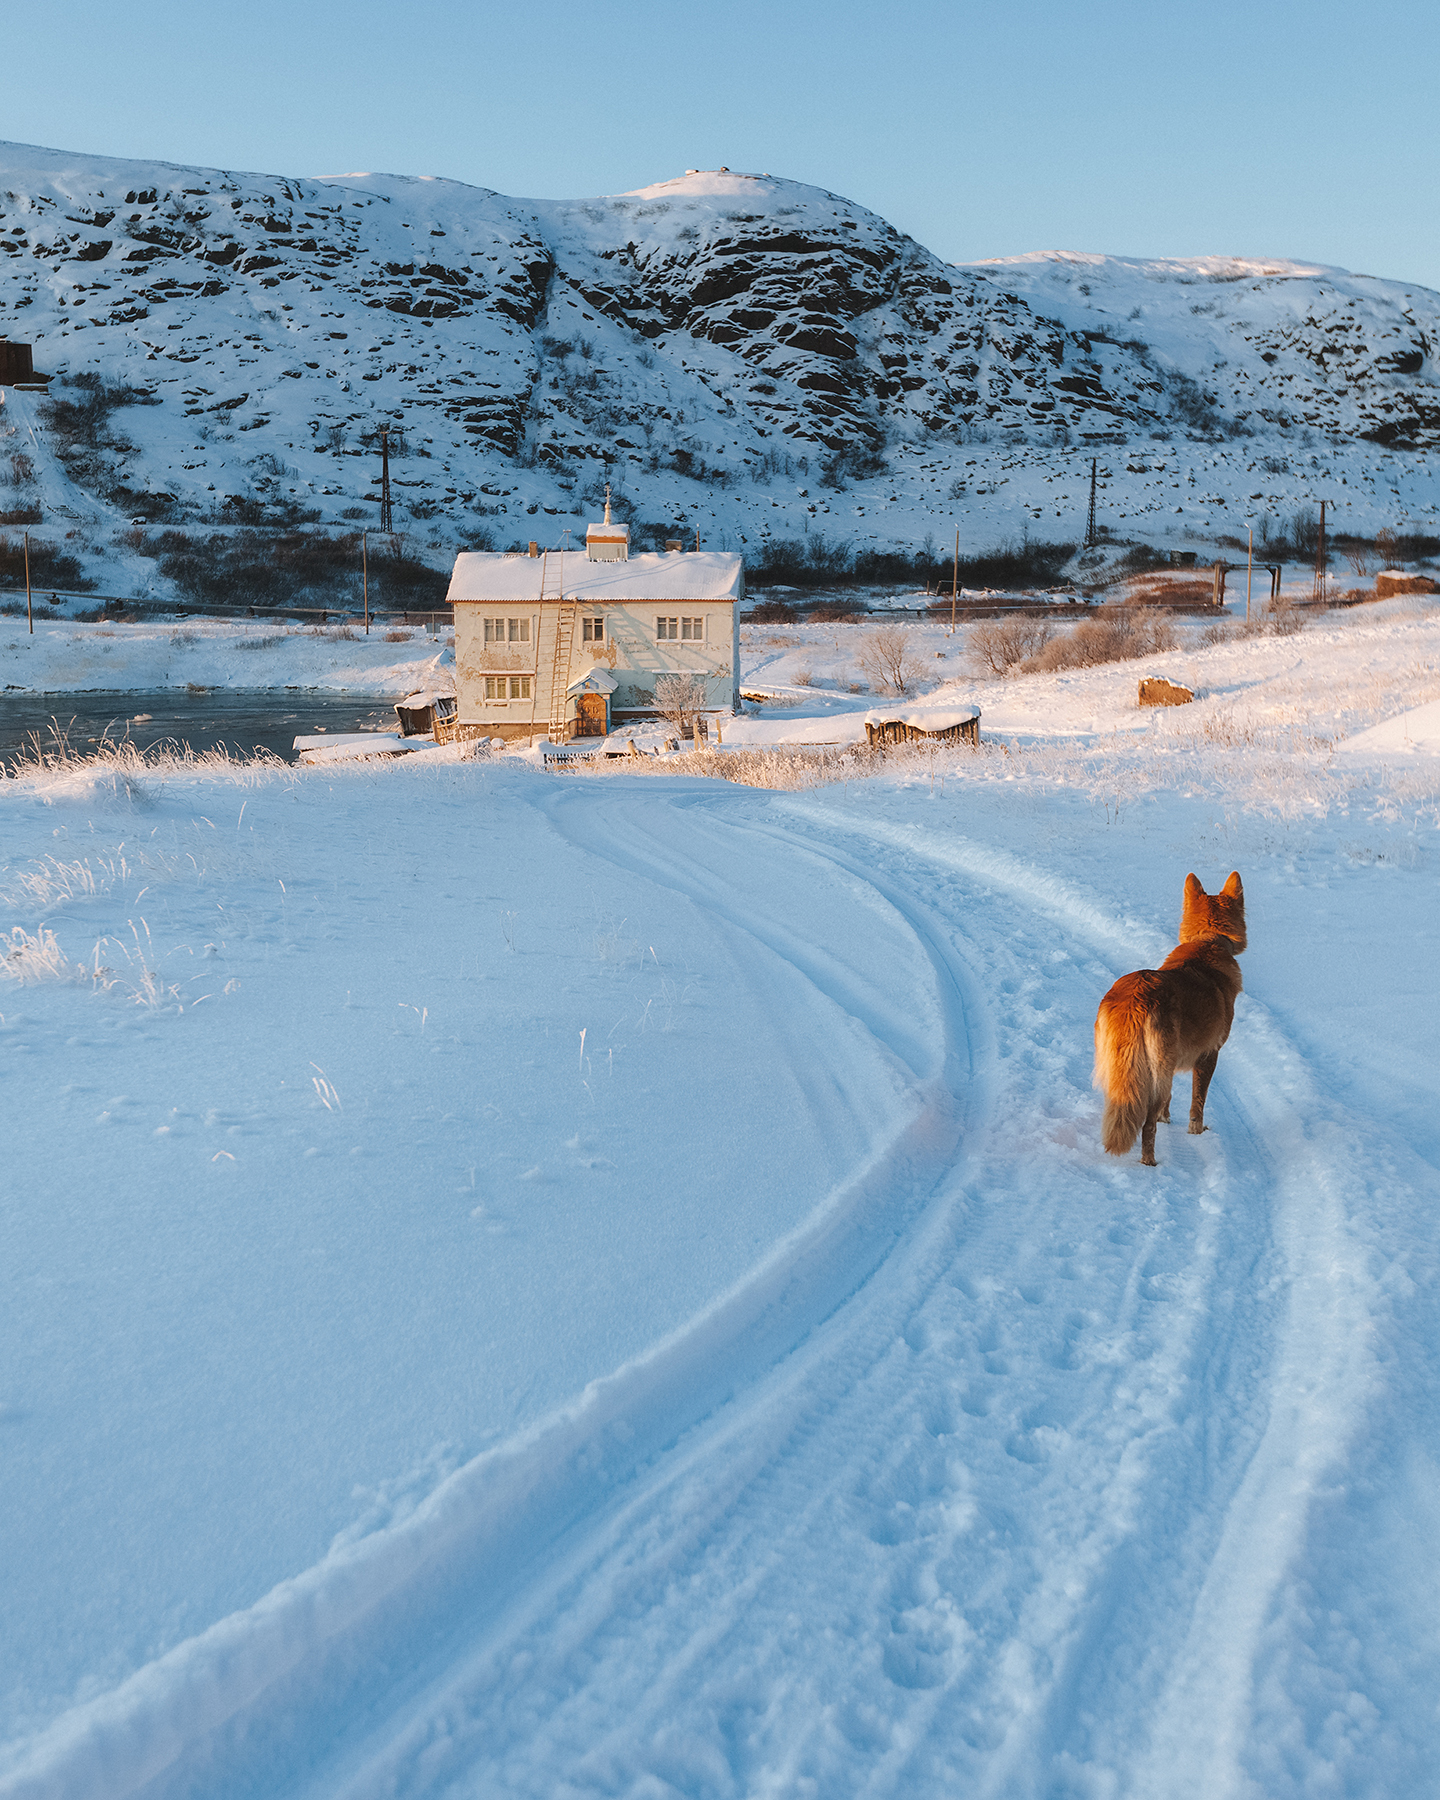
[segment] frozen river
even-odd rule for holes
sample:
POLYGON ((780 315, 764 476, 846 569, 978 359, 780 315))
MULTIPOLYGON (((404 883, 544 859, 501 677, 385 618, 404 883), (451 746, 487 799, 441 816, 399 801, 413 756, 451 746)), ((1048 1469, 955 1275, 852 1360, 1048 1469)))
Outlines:
POLYGON ((280 690, 192 691, 171 688, 145 692, 123 691, 58 694, 11 693, 0 696, 0 764, 10 769, 33 748, 33 735, 38 734, 44 748, 53 750, 58 730, 76 753, 92 753, 104 739, 133 742, 142 752, 168 741, 188 746, 198 753, 225 746, 233 756, 264 749, 292 761, 294 736, 321 730, 346 732, 395 727, 394 706, 375 696, 341 696, 280 690))

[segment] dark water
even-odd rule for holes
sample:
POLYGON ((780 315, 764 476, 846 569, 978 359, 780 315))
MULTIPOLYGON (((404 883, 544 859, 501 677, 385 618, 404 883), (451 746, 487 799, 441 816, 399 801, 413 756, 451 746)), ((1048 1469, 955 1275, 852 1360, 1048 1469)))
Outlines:
POLYGON ((393 705, 373 698, 321 696, 270 690, 194 693, 180 689, 147 692, 104 692, 69 695, 0 694, 0 764, 10 768, 31 747, 31 733, 39 733, 44 749, 54 750, 57 726, 77 755, 93 752, 106 739, 116 743, 129 739, 141 752, 169 742, 201 752, 224 746, 233 755, 251 754, 260 747, 293 762, 293 737, 321 730, 340 732, 395 728, 393 705))

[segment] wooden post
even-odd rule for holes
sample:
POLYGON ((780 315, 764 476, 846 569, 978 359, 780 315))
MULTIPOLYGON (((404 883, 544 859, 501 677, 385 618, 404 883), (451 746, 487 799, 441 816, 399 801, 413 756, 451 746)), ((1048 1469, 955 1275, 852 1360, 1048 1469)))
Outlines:
POLYGON ((1253 577, 1253 526, 1249 531, 1248 538, 1246 608, 1246 623, 1250 623, 1251 611, 1251 601, 1253 577))
POLYGON ((956 622, 956 605, 958 597, 958 557, 959 531, 957 526, 955 540, 954 561, 952 571, 952 612, 950 626, 952 636, 954 631, 956 622))
POLYGON ((368 563, 367 534, 362 531, 362 585, 365 625, 365 634, 369 636, 368 591, 368 563))
POLYGON ((1312 599, 1318 603, 1323 602, 1325 595, 1325 528, 1326 500, 1320 501, 1320 519, 1314 580, 1312 590, 1312 599))
POLYGON ((700 529, 697 524, 696 533, 696 542, 695 546, 697 554, 700 548, 700 529))
POLYGON ((24 535, 24 553, 26 584, 27 608, 27 617, 29 634, 33 636, 33 618, 28 540, 28 531, 24 535))

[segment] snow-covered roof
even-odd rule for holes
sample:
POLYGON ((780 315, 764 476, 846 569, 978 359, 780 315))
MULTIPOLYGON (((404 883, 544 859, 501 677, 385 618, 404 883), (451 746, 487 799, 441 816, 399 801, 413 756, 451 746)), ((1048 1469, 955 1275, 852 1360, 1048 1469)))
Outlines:
POLYGON ((899 722, 929 732, 947 729, 980 717, 980 708, 969 705, 954 707, 897 704, 893 706, 874 709, 864 715, 863 723, 878 726, 888 723, 899 722))
POLYGON ((450 604, 540 600, 543 580, 546 598, 564 597, 588 604, 639 602, 736 602, 743 597, 743 558, 737 554, 704 551, 631 556, 627 561, 590 562, 581 550, 562 556, 553 552, 547 558, 469 551, 457 556, 447 597, 450 604))
POLYGON ((610 694, 614 692, 618 685, 617 679, 606 670, 597 666, 570 682, 566 693, 570 695, 585 692, 610 694))

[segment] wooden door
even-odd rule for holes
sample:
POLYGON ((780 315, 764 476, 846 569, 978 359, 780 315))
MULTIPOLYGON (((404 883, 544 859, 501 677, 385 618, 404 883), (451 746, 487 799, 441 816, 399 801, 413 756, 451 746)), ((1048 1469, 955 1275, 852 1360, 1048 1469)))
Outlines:
POLYGON ((576 727, 576 737, 604 737, 607 733, 607 699, 603 694, 582 693, 578 697, 576 727))

